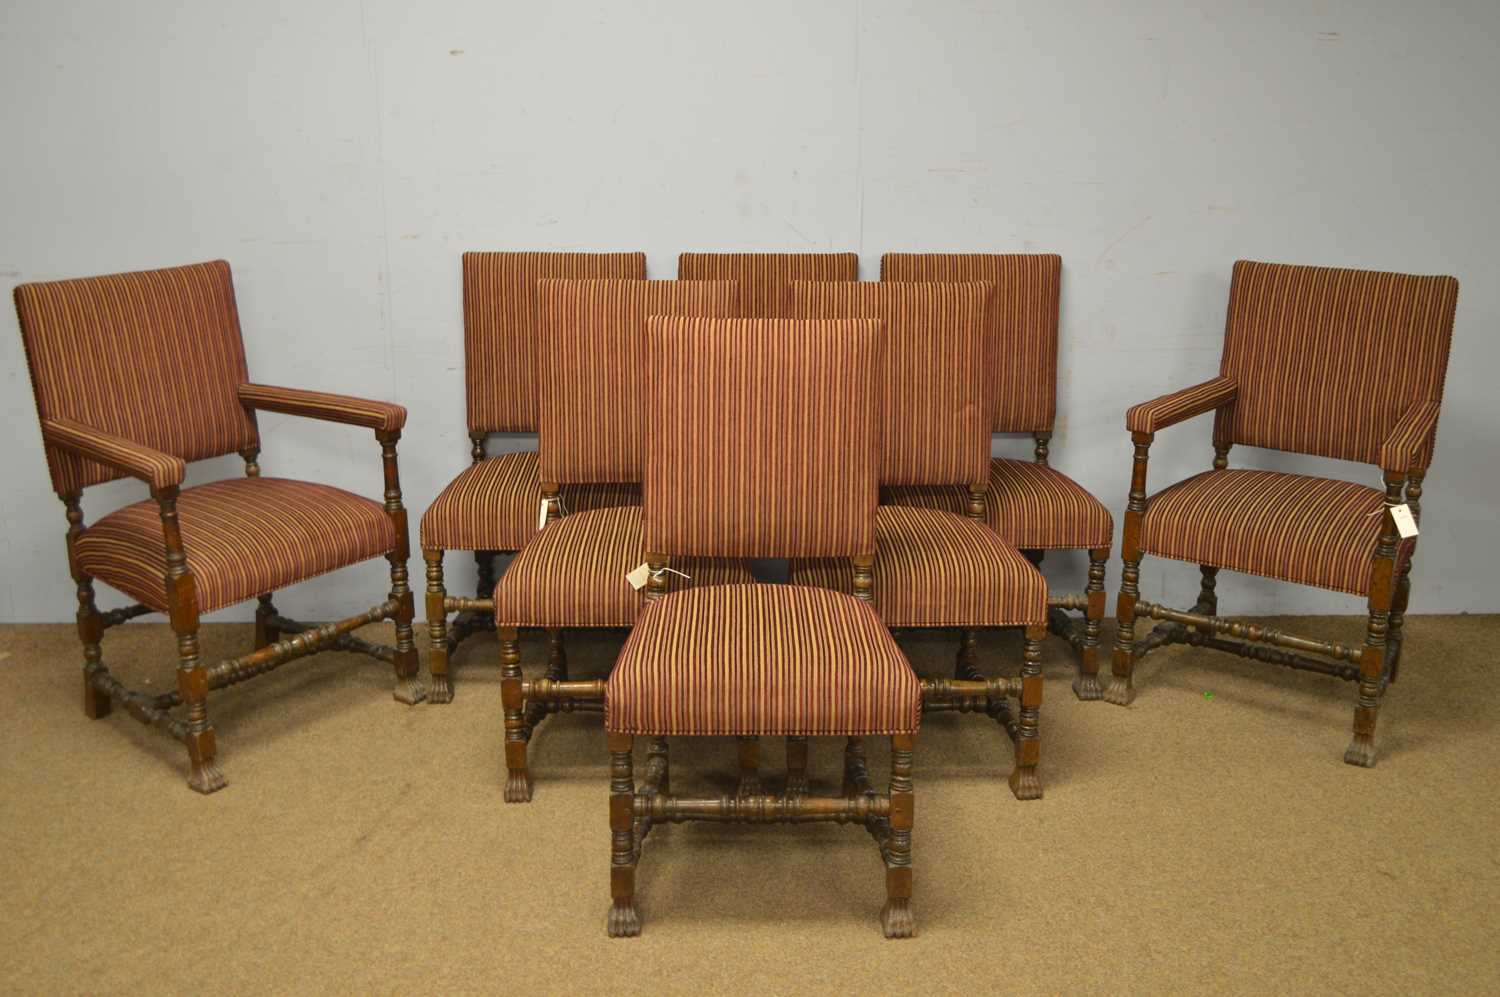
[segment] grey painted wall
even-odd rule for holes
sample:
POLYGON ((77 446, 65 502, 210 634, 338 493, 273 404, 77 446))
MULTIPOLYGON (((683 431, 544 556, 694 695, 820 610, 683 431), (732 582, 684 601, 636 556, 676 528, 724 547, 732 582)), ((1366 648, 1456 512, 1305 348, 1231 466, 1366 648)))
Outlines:
MULTIPOLYGON (((253 376, 262 381, 395 398, 412 409, 401 464, 412 521, 467 459, 462 397, 459 253, 474 248, 645 248, 652 276, 672 277, 680 249, 857 249, 872 280, 883 250, 1048 250, 1064 256, 1060 414, 1053 461, 1121 511, 1131 454, 1121 417, 1126 405, 1209 376, 1216 368, 1230 265, 1237 257, 1455 274, 1463 285, 1437 463, 1430 478, 1413 611, 1494 610, 1495 396, 1500 214, 1497 197, 1500 4, 1476 3, 925 3, 865 2, 455 3, 9 2, 1 26, 0 284, 225 258, 233 263, 253 376)), ((2 317, 6 487, 0 498, 0 620, 67 620, 74 601, 65 569, 62 508, 50 492, 13 316, 2 317)), ((313 477, 379 495, 378 450, 366 432, 266 415, 265 473, 313 477)), ((1358 611, 1356 599, 1228 577, 1220 585, 1226 612, 1358 611)), ((310 619, 370 603, 385 585, 380 563, 313 581, 281 601, 310 619)), ((1159 436, 1151 473, 1157 486, 1208 465, 1207 419, 1159 436)), ((1190 566, 1148 561, 1142 592, 1189 602, 1197 574, 1190 566)), ((1375 469, 1238 450, 1234 462, 1289 469, 1322 468, 1378 485, 1375 469)), ((94 515, 143 495, 136 482, 91 490, 85 510, 94 515)), ((1081 585, 1081 558, 1059 555, 1047 567, 1061 584, 1081 585)), ((192 468, 192 481, 239 471, 235 457, 192 468)), ((473 564, 449 557, 454 588, 469 586, 473 564)))

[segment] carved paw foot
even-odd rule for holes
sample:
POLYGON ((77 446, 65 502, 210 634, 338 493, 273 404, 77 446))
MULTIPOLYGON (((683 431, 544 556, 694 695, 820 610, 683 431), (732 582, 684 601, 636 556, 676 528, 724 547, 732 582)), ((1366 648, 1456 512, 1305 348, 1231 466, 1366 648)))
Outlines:
POLYGON ((1108 686, 1105 690, 1102 697, 1104 701, 1115 705, 1126 706, 1130 705, 1135 697, 1135 691, 1128 680, 1113 676, 1108 686))
POLYGON ((641 931, 641 923, 638 911, 633 904, 625 906, 616 903, 611 906, 608 916, 607 927, 608 936, 612 938, 627 937, 637 937, 641 931))
POLYGON ((505 802, 510 803, 521 803, 530 802, 532 798, 532 785, 528 772, 521 770, 508 770, 504 796, 505 802))
POLYGON ((1033 800, 1042 798, 1043 791, 1041 782, 1034 766, 1015 768, 1009 778, 1009 785, 1016 799, 1021 800, 1033 800))
POLYGON ((1368 736, 1356 735, 1345 752, 1344 759, 1345 763, 1366 768, 1373 768, 1376 763, 1375 750, 1373 739, 1368 736))
POLYGON ((1103 691, 1097 674, 1079 674, 1072 684, 1072 688, 1077 698, 1082 701, 1100 700, 1103 696, 1103 691))
POLYGON ((452 702, 454 693, 452 681, 447 674, 431 675, 427 696, 427 702, 434 704, 448 704, 452 702))
POLYGON ((394 699, 406 705, 414 705, 423 701, 427 697, 427 692, 420 678, 415 677, 409 678, 397 678, 394 693, 394 699))
POLYGON ((189 787, 195 791, 205 795, 218 791, 226 786, 227 782, 221 769, 214 762, 204 765, 193 765, 188 780, 189 787))
POLYGON ((886 939, 911 938, 915 933, 915 922, 908 898, 893 898, 887 900, 881 914, 881 926, 886 939))

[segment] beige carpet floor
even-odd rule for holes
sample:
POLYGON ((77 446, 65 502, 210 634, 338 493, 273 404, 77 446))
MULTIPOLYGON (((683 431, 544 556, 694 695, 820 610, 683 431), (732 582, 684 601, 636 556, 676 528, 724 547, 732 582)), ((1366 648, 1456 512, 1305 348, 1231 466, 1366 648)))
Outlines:
MULTIPOLYGON (((1143 661, 1132 708, 1073 700, 1067 648, 1049 640, 1042 721, 1045 800, 1018 804, 1004 786, 1012 749, 991 722, 945 715, 928 722, 916 750, 916 940, 886 943, 877 928, 883 872, 869 837, 853 828, 689 825, 659 829, 647 843, 638 878, 644 936, 608 941, 606 754, 596 719, 556 717, 533 740, 537 794, 529 806, 503 805, 499 686, 493 637, 476 637, 460 651, 456 702, 407 708, 391 701, 388 667, 360 656, 330 655, 299 662, 212 700, 228 789, 204 799, 186 789, 183 749, 118 710, 100 722, 83 717, 75 640, 70 626, 0 626, 0 989, 18 992, 839 992, 1500 992, 1500 945, 1496 945, 1499 752, 1494 660, 1500 617, 1412 617, 1403 677, 1385 699, 1374 771, 1343 765, 1355 690, 1349 684, 1177 646, 1143 661)), ((172 681, 170 635, 162 625, 134 623, 106 636, 106 659, 119 674, 160 688, 172 681)), ((731 742, 675 744, 674 789, 729 787, 731 742)), ((571 641, 575 677, 599 672, 613 658, 619 638, 595 635, 571 641)), ((955 644, 934 634, 902 641, 920 672, 944 674, 955 644)), ((210 660, 248 647, 247 626, 209 626, 203 643, 210 660)), ((1297 631, 1358 641, 1357 618, 1294 620, 1297 631)), ((840 745, 814 742, 814 788, 836 786, 840 745)), ((1020 647, 1012 634, 983 643, 985 666, 1013 668, 1020 647)), ((883 782, 887 753, 872 752, 872 768, 883 782)), ((531 640, 525 654, 534 670, 542 649, 531 640)), ((768 745, 768 772, 782 754, 768 745)))

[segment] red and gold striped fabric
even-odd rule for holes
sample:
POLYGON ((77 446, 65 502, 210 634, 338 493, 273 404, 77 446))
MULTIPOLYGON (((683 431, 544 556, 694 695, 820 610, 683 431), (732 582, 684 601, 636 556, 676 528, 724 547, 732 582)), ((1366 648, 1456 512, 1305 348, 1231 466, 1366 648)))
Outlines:
POLYGON ((790 284, 794 281, 856 281, 858 277, 858 256, 854 253, 700 253, 686 252, 679 255, 678 280, 733 280, 739 284, 740 305, 739 316, 754 318, 774 318, 791 317, 787 309, 790 284))
MULTIPOLYGON (((985 494, 985 523, 1007 543, 1019 549, 1091 549, 1112 546, 1113 522, 1109 510, 1094 496, 1070 478, 1055 469, 1031 461, 997 458, 991 460, 989 486, 985 494)), ((882 504, 940 509, 962 516, 968 511, 968 492, 964 486, 897 486, 882 490, 882 504)))
POLYGON ((1129 408, 1126 414, 1126 429, 1131 432, 1153 433, 1195 416, 1224 406, 1234 401, 1238 392, 1238 384, 1232 377, 1218 376, 1202 383, 1157 397, 1129 408))
POLYGON ((404 427, 407 415, 406 409, 400 405, 341 394, 256 384, 243 384, 238 387, 238 396, 242 404, 253 409, 307 417, 324 421, 364 427, 383 432, 399 431, 404 427))
POLYGON ((536 281, 542 278, 615 278, 643 280, 647 275, 644 252, 589 253, 575 252, 466 252, 462 259, 465 343, 465 375, 469 432, 534 432, 537 428, 539 398, 535 301, 536 281))
POLYGON ((795 282, 792 293, 792 315, 804 319, 880 319, 885 325, 885 368, 882 429, 881 484, 980 484, 988 473, 993 357, 986 313, 993 291, 989 284, 795 282))
POLYGON ((921 720, 920 682, 872 608, 849 596, 814 588, 748 584, 689 590, 651 603, 641 612, 609 678, 606 691, 606 727, 610 732, 666 736, 850 736, 916 733, 921 720))
POLYGON ((996 347, 993 429, 994 433, 1049 431, 1055 419, 1061 260, 1057 254, 886 253, 881 260, 881 282, 987 282, 996 289, 989 315, 996 347))
MULTIPOLYGON (((166 269, 18 285, 14 295, 39 418, 67 420, 187 461, 231 453, 257 442, 256 425, 236 398, 236 387, 246 379, 246 367, 229 265, 224 260, 166 269)), ((121 477, 123 472, 50 444, 45 448, 55 491, 65 493, 121 477)))
POLYGON ((539 356, 542 390, 538 421, 541 481, 554 483, 641 482, 646 412, 641 400, 645 381, 646 319, 654 315, 732 316, 737 308, 737 285, 729 281, 548 280, 538 284, 538 325, 542 338, 539 356))
MULTIPOLYGON (((445 488, 424 514, 420 526, 421 547, 426 550, 518 551, 536 535, 541 498, 536 451, 509 453, 487 458, 465 469, 445 488)), ((633 484, 589 484, 562 486, 560 496, 563 513, 574 513, 609 507, 641 505, 640 487, 633 484)))
POLYGON ((660 553, 739 557, 835 556, 868 553, 874 549, 874 512, 878 499, 882 335, 875 320, 814 321, 653 317, 649 321, 646 393, 645 532, 647 548, 660 553))
POLYGON ((1440 402, 1434 400, 1415 403, 1404 414, 1382 444, 1379 456, 1379 465, 1383 470, 1405 474, 1417 465, 1435 431, 1440 411, 1440 402))
MULTIPOLYGON (((498 626, 575 628, 632 626, 644 601, 645 589, 635 590, 625 576, 646 561, 640 507, 620 507, 573 513, 550 523, 522 548, 501 577, 494 591, 495 619, 498 626)), ((685 558, 672 560, 666 576, 669 591, 754 581, 744 561, 685 558)))
POLYGON ((1264 470, 1230 469, 1205 472, 1173 485, 1149 498, 1140 533, 1141 549, 1155 555, 1360 595, 1368 594, 1372 559, 1382 525, 1384 498, 1379 490, 1350 482, 1264 470))
MULTIPOLYGON (((176 503, 188 568, 194 573, 199 612, 206 613, 396 549, 398 538, 392 520, 380 504, 337 488, 306 482, 261 477, 224 480, 182 490, 176 503)), ((164 583, 167 567, 161 519, 156 501, 143 501, 110 513, 88 528, 75 545, 80 570, 159 611, 168 608, 164 583)))
POLYGON ((66 419, 43 419, 42 431, 45 444, 98 462, 104 466, 131 474, 149 485, 153 492, 181 484, 185 476, 185 462, 179 458, 66 419))
MULTIPOLYGON (((995 532, 973 519, 934 509, 882 506, 877 511, 873 591, 875 608, 888 627, 991 627, 1039 625, 1047 620, 1047 586, 1038 570, 995 532)), ((852 564, 844 559, 806 559, 790 561, 790 580, 795 584, 816 586, 852 594, 852 564)))
MULTIPOLYGON (((1241 261, 1234 266, 1221 371, 1240 385, 1237 400, 1217 414, 1215 440, 1378 464, 1381 445, 1413 403, 1441 400, 1459 286, 1454 278, 1241 261)), ((1429 435, 1413 465, 1424 469, 1431 457, 1433 439, 1429 435)))

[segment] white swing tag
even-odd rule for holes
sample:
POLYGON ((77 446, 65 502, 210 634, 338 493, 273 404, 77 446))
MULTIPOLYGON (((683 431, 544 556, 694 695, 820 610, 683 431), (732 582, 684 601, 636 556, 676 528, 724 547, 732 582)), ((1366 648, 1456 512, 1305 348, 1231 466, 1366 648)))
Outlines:
POLYGON ((633 588, 638 591, 646 585, 650 576, 651 571, 649 563, 644 562, 625 575, 626 579, 633 588))
POLYGON ((1419 532, 1417 523, 1408 504, 1404 503, 1390 507, 1390 512, 1398 532, 1403 539, 1409 539, 1417 536, 1419 532))
POLYGON ((549 504, 548 499, 544 498, 540 502, 539 516, 537 529, 540 530, 546 526, 548 517, 548 508, 549 504))

